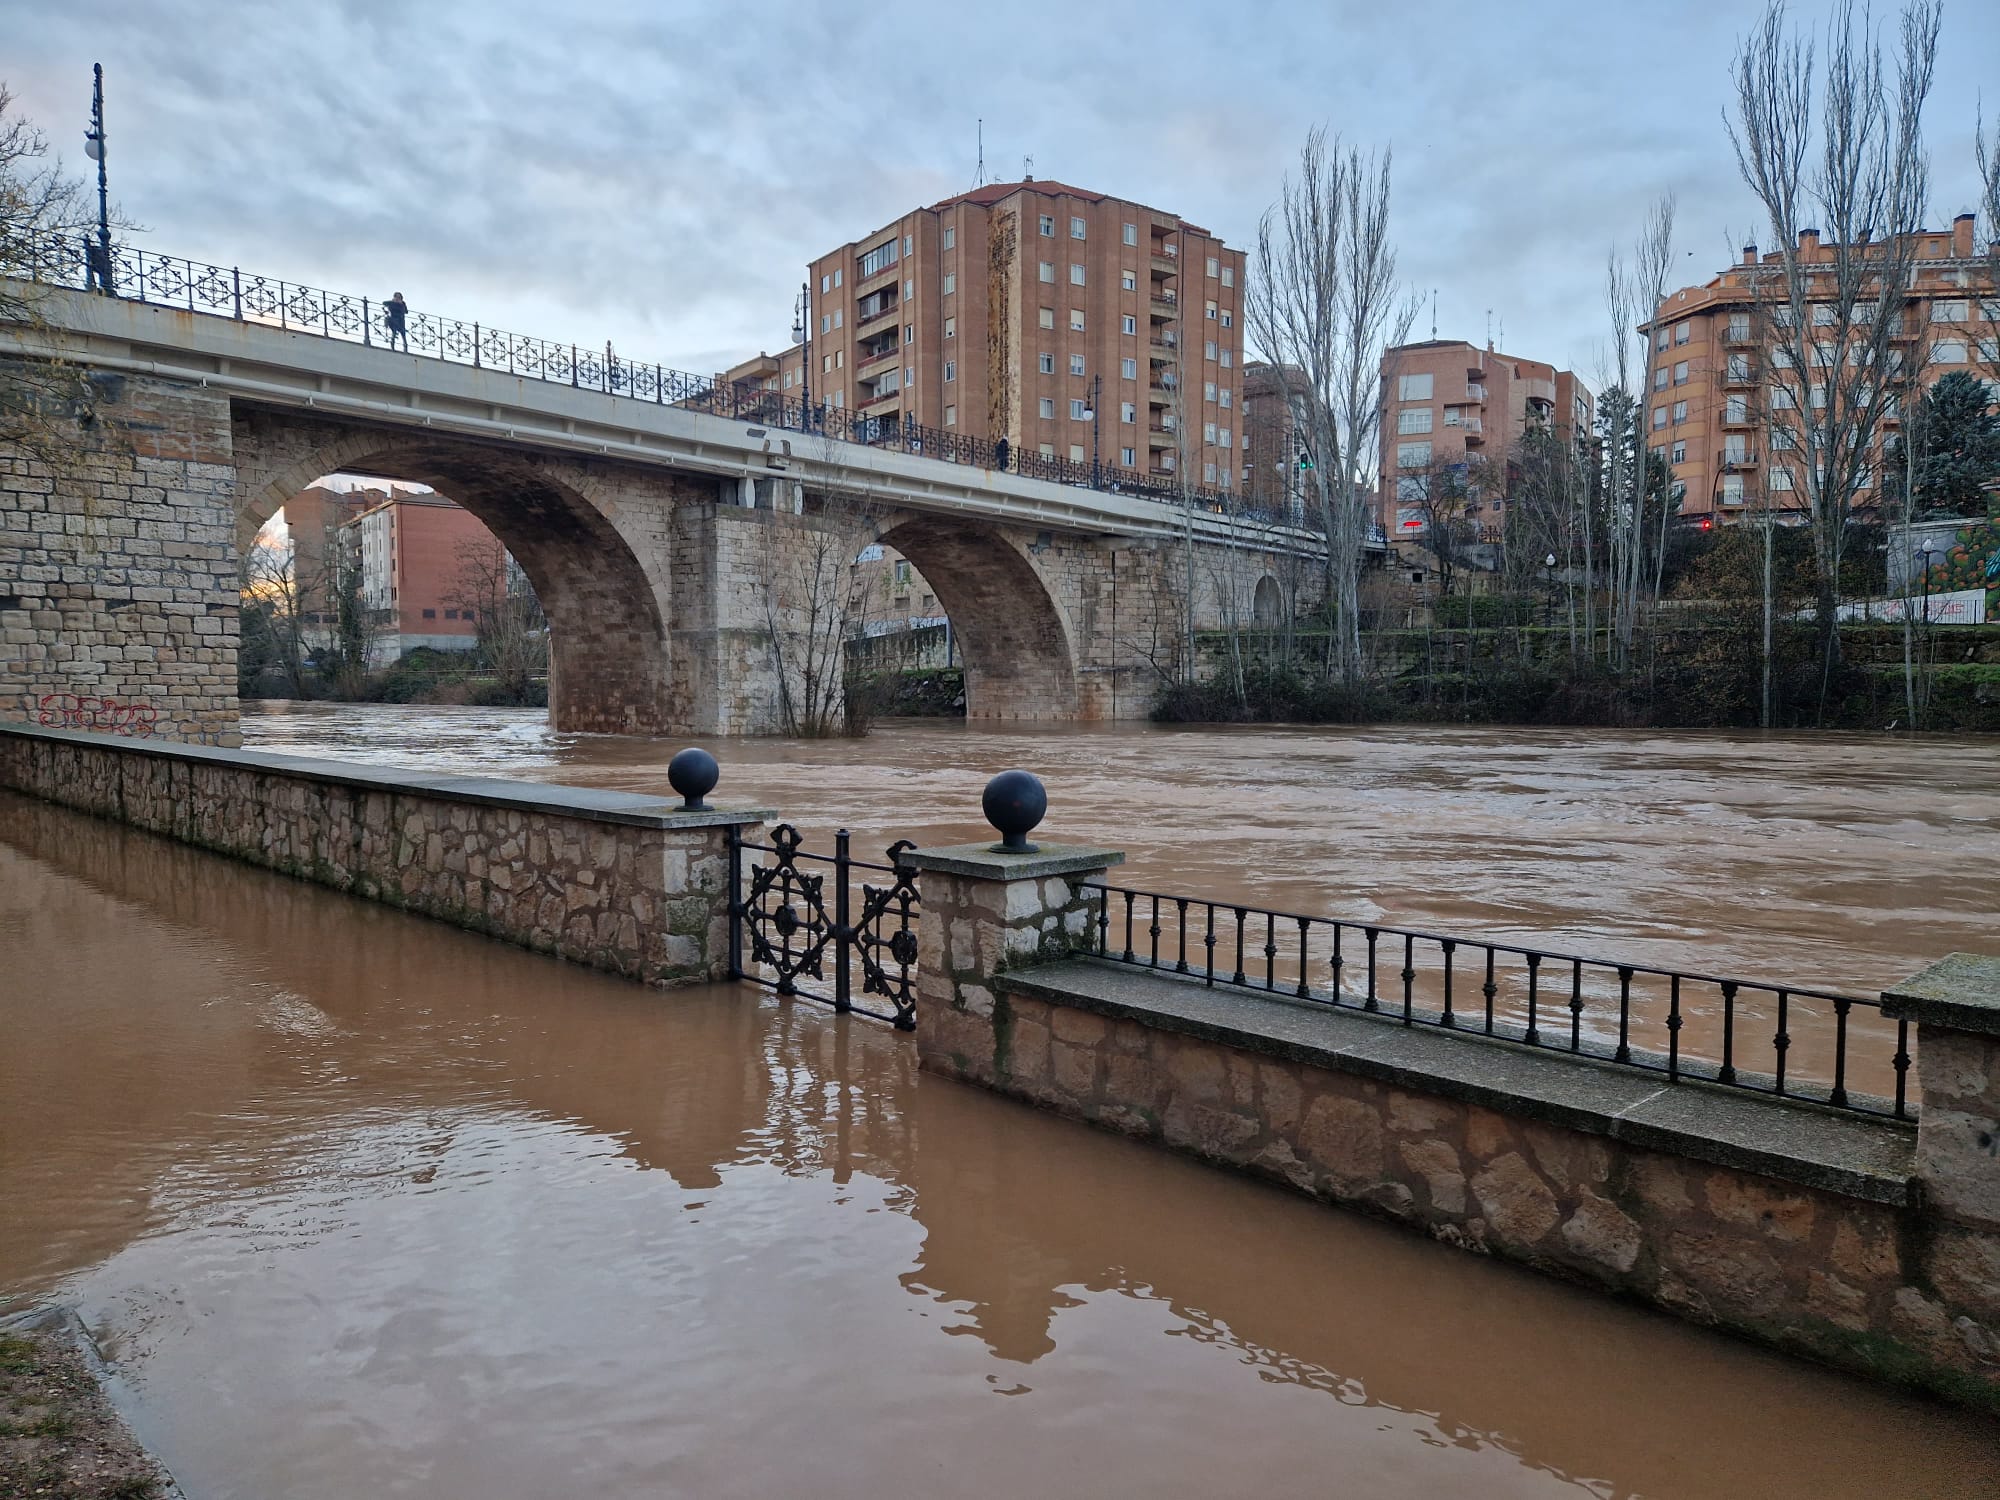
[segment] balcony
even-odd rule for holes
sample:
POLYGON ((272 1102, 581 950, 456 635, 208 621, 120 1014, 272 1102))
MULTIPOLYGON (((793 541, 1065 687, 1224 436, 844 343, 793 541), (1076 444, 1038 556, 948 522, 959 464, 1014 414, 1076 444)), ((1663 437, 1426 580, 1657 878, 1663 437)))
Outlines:
POLYGON ((1757 376, 1754 368, 1747 360, 1739 365, 1733 362, 1726 362, 1721 384, 1727 387, 1749 387, 1757 384, 1757 376))
POLYGON ((1744 471, 1756 467, 1760 460, 1755 449, 1746 446, 1742 448, 1732 448, 1726 447, 1717 453, 1717 467, 1722 472, 1735 472, 1744 471))
POLYGON ((1443 426, 1450 429, 1461 429, 1470 434, 1483 434, 1483 419, 1481 415, 1462 413, 1455 409, 1446 409, 1443 426))
POLYGON ((1175 434, 1169 429, 1159 426, 1153 426, 1148 428, 1147 439, 1148 449, 1169 449, 1176 445, 1175 434))
POLYGON ((1177 298, 1171 290, 1154 292, 1149 301, 1149 313, 1152 321, 1165 322, 1176 321, 1179 317, 1179 310, 1177 298))
POLYGON ((861 306, 857 306, 855 328, 865 327, 886 317, 896 316, 900 309, 900 300, 892 299, 870 311, 861 306))
POLYGON ((1178 356, 1177 342, 1172 339, 1156 339, 1149 342, 1148 349, 1149 360, 1154 363, 1164 364, 1173 362, 1178 356))
POLYGON ((1485 403, 1487 396, 1487 388, 1481 383, 1469 381, 1467 385, 1467 392, 1466 399, 1471 402, 1485 403))
POLYGON ((1756 342, 1750 324, 1746 321, 1743 325, 1726 324, 1720 336, 1720 342, 1726 346, 1749 346, 1756 342))
POLYGON ((1758 425, 1761 413, 1753 403, 1726 403, 1721 421, 1722 427, 1752 427, 1758 425))
POLYGON ((871 365, 883 360, 900 358, 901 345, 892 340, 872 351, 865 348, 857 350, 856 373, 864 371, 871 365))

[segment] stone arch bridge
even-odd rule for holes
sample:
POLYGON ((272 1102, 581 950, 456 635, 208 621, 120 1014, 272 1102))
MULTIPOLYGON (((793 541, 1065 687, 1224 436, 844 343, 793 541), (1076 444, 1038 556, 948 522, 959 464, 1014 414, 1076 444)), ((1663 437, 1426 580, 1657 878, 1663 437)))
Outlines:
POLYGON ((811 670, 812 652, 785 649, 819 631, 810 582, 829 555, 846 562, 871 540, 894 546, 931 580, 960 642, 971 718, 1100 719, 1144 716, 1176 652, 1191 577, 1196 628, 1267 621, 1318 584, 1317 542, 1294 528, 768 426, 752 420, 277 327, 273 323, 52 289, 41 300, 44 328, 0 325, 0 357, 60 355, 90 374, 92 448, 81 476, 61 485, 24 455, 0 454, 0 716, 66 714, 73 727, 104 727, 101 704, 150 704, 152 732, 227 742, 233 738, 236 559, 265 520, 315 478, 340 471, 426 483, 468 508, 509 548, 534 586, 551 624, 551 720, 563 730, 641 734, 774 732, 783 674, 811 670))

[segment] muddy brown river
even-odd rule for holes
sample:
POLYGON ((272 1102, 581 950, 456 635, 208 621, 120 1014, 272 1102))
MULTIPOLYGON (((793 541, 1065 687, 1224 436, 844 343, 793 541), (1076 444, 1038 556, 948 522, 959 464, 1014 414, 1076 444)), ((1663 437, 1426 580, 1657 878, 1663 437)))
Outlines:
MULTIPOLYGON (((193 1497, 1198 1496, 1990 1497, 2000 1491, 2000 1431, 1986 1423, 1437 1245, 916 1071, 908 1042, 882 1026, 730 987, 663 995, 68 812, 0 796, 0 1298, 74 1302, 113 1360, 120 1403, 193 1497)), ((1948 949, 1984 946, 2000 896, 2000 779, 1983 744, 1468 733, 989 732, 897 725, 861 745, 718 744, 729 800, 774 806, 816 834, 842 822, 870 841, 973 836, 983 777, 1018 762, 1049 781, 1052 837, 1120 842, 1145 880, 1434 925, 1566 935, 1577 943, 1874 985, 1948 949)), ((252 743, 506 774, 662 790, 669 745, 554 737, 530 714, 378 709, 288 711, 251 720, 252 743)))

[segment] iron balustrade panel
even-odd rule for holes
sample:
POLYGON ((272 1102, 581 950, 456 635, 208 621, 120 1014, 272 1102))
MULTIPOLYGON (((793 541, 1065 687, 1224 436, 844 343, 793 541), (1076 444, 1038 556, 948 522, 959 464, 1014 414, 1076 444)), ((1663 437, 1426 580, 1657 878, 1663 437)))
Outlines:
POLYGON ((838 831, 831 856, 807 851, 795 826, 776 826, 767 845, 750 841, 731 829, 730 977, 831 1005, 837 1012, 861 1014, 914 1030, 920 896, 915 873, 897 867, 899 855, 914 845, 904 839, 888 847, 886 864, 853 859, 848 831, 838 831))
POLYGON ((1711 975, 1456 936, 1099 884, 1095 954, 1117 962, 1198 978, 1210 986, 1379 1015, 1391 1021, 1457 1031, 1662 1074, 1672 1083, 1692 1079, 1904 1122, 1917 1117, 1909 1089, 1913 1039, 1907 1021, 1883 1018, 1879 1000, 1809 988, 1711 975))
MULTIPOLYGON (((399 352, 713 414, 722 417, 975 467, 998 467, 1052 483, 1151 500, 1268 526, 1300 527, 1304 519, 1287 509, 1246 504, 1239 492, 1161 482, 1144 470, 1012 449, 1003 458, 996 444, 950 428, 933 428, 895 417, 870 417, 769 389, 760 381, 730 382, 621 357, 608 345, 600 349, 527 337, 469 321, 411 309, 395 345, 399 352)), ((120 299, 205 313, 363 345, 388 346, 391 336, 382 300, 319 289, 121 244, 112 246, 112 286, 120 299)), ((30 259, 30 276, 43 283, 90 291, 91 242, 84 236, 48 236, 38 241, 30 259)))

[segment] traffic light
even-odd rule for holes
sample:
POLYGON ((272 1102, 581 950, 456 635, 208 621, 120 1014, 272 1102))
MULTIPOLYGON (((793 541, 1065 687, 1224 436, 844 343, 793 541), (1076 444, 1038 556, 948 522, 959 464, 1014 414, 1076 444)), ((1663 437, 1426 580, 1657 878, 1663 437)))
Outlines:
POLYGON ((1302 446, 1298 451, 1297 461, 1300 471, 1311 471, 1314 467, 1312 456, 1309 450, 1302 446))

